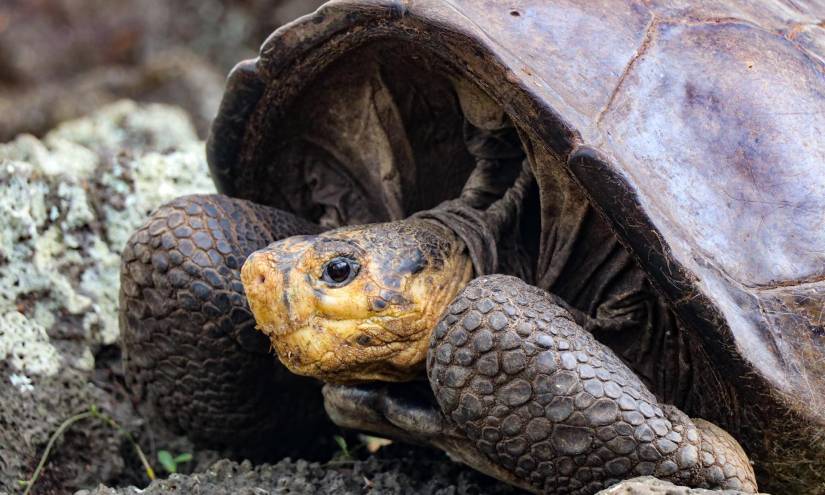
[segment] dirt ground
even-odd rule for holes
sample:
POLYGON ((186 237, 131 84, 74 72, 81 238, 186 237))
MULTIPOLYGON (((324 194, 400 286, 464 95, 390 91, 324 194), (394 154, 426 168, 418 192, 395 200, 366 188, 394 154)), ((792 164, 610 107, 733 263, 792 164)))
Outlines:
MULTIPOLYGON (((82 412, 84 400, 97 404, 135 437, 147 453, 154 453, 160 445, 172 452, 194 452, 194 460, 179 467, 182 474, 166 474, 155 458, 150 458, 160 478, 146 488, 148 480, 131 444, 110 427, 93 418, 80 421, 71 426, 61 438, 33 492, 39 494, 81 493, 90 495, 183 493, 222 494, 285 493, 354 494, 366 493, 493 494, 519 493, 515 489, 451 461, 444 453, 430 449, 394 444, 380 448, 375 454, 370 454, 353 433, 340 432, 348 438, 350 454, 345 456, 332 438, 307 439, 307 445, 296 448, 294 454, 312 460, 287 458, 254 464, 248 460, 225 458, 230 454, 201 448, 167 430, 133 405, 124 391, 117 347, 106 347, 96 355, 98 365, 89 383, 83 383, 81 375, 57 378, 54 383, 41 383, 36 394, 22 402, 6 395, 3 404, 13 407, 18 417, 35 419, 5 426, 30 430, 47 429, 59 419, 50 413, 46 421, 36 420, 37 414, 26 413, 31 408, 46 408, 58 414, 74 410, 82 412), (63 388, 73 393, 55 393, 54 388, 63 388), (67 397, 72 404, 61 403, 67 397)), ((27 469, 33 470, 33 458, 29 458, 27 469)))

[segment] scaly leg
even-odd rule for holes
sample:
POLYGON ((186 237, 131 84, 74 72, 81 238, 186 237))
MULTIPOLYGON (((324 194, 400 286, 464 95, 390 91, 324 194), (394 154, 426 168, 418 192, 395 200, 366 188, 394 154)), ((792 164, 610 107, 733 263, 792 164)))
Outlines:
POLYGON ((569 313, 556 304, 549 294, 514 277, 497 275, 475 278, 454 300, 435 330, 428 357, 428 378, 444 415, 465 434, 485 457, 479 465, 492 462, 511 476, 506 480, 542 493, 591 494, 622 479, 650 474, 683 485, 712 488, 731 488, 753 493, 756 489, 753 471, 741 447, 721 429, 701 420, 692 420, 673 406, 659 405, 655 397, 615 354, 575 323, 569 313))
POLYGON ((289 373, 269 351, 269 340, 254 329, 255 322, 249 310, 240 279, 240 268, 249 253, 283 237, 320 232, 319 227, 279 210, 220 195, 198 195, 179 198, 159 208, 129 240, 123 252, 121 272, 120 315, 125 367, 131 387, 171 426, 197 440, 212 445, 238 447, 247 452, 259 447, 278 453, 280 444, 287 448, 291 437, 306 446, 300 435, 327 428, 318 382, 289 373))

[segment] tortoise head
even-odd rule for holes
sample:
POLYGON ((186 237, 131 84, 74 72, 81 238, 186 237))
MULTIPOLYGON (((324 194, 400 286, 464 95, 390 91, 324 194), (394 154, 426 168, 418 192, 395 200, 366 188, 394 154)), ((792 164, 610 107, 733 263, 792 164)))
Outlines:
POLYGON ((241 278, 258 328, 268 336, 280 359, 292 372, 338 383, 375 380, 398 381, 410 379, 421 371, 433 327, 447 305, 472 276, 473 268, 463 243, 447 228, 423 220, 406 221, 341 228, 318 235, 286 238, 250 255, 242 269, 241 278))

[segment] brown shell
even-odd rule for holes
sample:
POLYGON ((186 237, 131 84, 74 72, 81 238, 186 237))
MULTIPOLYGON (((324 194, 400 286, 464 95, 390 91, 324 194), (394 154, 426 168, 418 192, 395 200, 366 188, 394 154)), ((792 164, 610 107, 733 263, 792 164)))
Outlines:
MULTIPOLYGON (((213 177, 222 192, 318 217, 316 197, 301 187, 321 172, 349 213, 341 221, 354 222, 399 218, 455 194, 472 162, 450 139, 462 130, 455 107, 425 108, 415 99, 425 92, 445 92, 455 73, 479 86, 505 110, 536 149, 562 160, 590 199, 607 218, 684 321, 701 334, 725 375, 745 377, 742 387, 763 387, 811 421, 825 423, 825 64, 825 2, 780 0, 751 1, 501 0, 332 1, 315 13, 277 30, 264 44, 258 59, 240 63, 229 76, 227 90, 207 148, 213 177), (383 138, 394 152, 390 171, 381 168, 387 157, 369 155, 373 137, 339 133, 334 119, 316 119, 325 112, 368 121, 387 117, 369 110, 381 95, 382 83, 410 96, 410 105, 397 109, 408 129, 427 128, 401 144, 390 131, 383 138), (387 81, 365 85, 360 77, 376 59, 383 61, 379 72, 387 81), (314 142, 301 141, 296 130, 315 126, 314 142), (392 75, 405 67, 401 60, 418 60, 419 70, 392 75), (330 171, 330 155, 348 171, 330 171), (447 169, 438 161, 444 156, 456 157, 447 169)), ((542 189, 552 179, 539 168, 535 173, 542 189)))

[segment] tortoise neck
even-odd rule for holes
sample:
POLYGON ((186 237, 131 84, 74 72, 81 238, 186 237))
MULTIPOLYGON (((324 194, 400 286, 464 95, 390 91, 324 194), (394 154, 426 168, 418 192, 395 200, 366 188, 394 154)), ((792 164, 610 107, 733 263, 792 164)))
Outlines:
POLYGON ((458 238, 462 241, 472 262, 475 277, 495 273, 498 269, 498 241, 496 237, 496 232, 488 223, 484 211, 473 208, 459 199, 447 201, 432 209, 416 213, 412 217, 426 220, 437 224, 455 233, 458 238))
POLYGON ((520 172, 513 183, 506 191, 501 198, 491 204, 485 209, 473 207, 465 197, 444 202, 432 209, 416 213, 412 217, 434 222, 454 232, 464 244, 472 262, 475 277, 496 273, 505 273, 529 280, 529 264, 511 261, 500 264, 500 247, 506 236, 517 236, 519 223, 526 194, 533 180, 532 174, 528 163, 524 161, 520 172))

